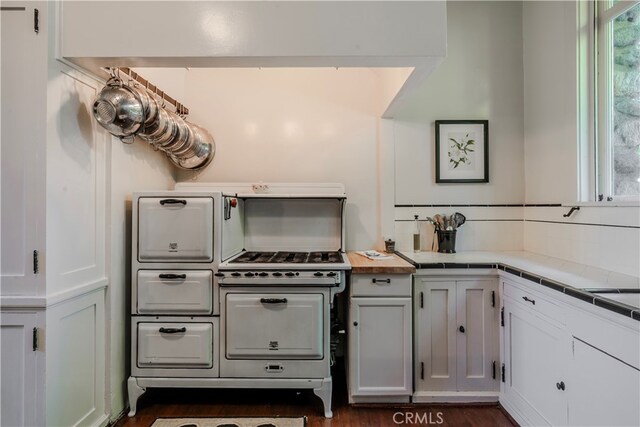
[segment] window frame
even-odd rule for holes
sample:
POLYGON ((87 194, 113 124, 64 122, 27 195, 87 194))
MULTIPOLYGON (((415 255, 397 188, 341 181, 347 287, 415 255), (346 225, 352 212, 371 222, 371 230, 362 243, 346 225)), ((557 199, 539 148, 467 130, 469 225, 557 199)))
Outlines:
POLYGON ((587 200, 614 202, 640 202, 640 195, 618 196, 614 195, 614 174, 612 133, 613 127, 613 65, 612 56, 613 52, 611 48, 613 36, 612 24, 617 16, 640 4, 639 0, 627 1, 620 1, 616 3, 612 0, 590 2, 591 10, 588 14, 593 16, 593 35, 592 40, 595 44, 592 59, 594 70, 593 122, 592 131, 594 136, 592 146, 593 146, 592 181, 589 186, 594 188, 587 200))

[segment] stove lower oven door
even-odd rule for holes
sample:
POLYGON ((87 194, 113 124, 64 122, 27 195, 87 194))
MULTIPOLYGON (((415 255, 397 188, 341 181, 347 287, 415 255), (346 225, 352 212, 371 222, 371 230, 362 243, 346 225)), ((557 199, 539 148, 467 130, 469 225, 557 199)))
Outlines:
POLYGON ((330 376, 329 361, 329 295, 326 289, 309 290, 298 293, 289 289, 224 288, 222 292, 222 339, 223 347, 221 365, 221 377, 274 378, 324 378, 330 376))
POLYGON ((132 316, 132 353, 131 366, 132 376, 141 377, 185 377, 189 378, 206 377, 218 377, 219 368, 218 359, 219 350, 218 327, 219 318, 215 317, 206 317, 132 316))

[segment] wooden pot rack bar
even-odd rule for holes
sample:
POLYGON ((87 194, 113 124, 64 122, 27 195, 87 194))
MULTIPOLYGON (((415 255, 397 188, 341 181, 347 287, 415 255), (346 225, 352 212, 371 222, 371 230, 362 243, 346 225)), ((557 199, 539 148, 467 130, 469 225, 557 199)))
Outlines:
POLYGON ((185 116, 189 114, 189 109, 169 95, 128 67, 111 68, 116 74, 124 74, 129 78, 136 81, 144 87, 150 92, 161 98, 166 102, 174 106, 177 114, 185 116))

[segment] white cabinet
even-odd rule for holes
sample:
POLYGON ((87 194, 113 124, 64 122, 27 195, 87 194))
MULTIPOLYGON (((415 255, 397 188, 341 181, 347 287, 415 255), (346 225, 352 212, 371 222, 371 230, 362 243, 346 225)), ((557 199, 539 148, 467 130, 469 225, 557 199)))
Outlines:
MULTIPOLYGON (((505 399, 519 411, 528 424, 537 425, 567 425, 567 390, 566 377, 568 357, 568 337, 560 324, 544 316, 535 310, 534 305, 526 302, 521 303, 507 296, 504 300, 504 323, 505 368, 504 389, 505 399)), ((540 297, 530 295, 529 299, 539 303, 540 297)))
MULTIPOLYGON (((2 198, 0 219, 1 239, 1 264, 0 294, 4 296, 13 295, 44 295, 44 279, 42 274, 36 274, 34 262, 34 251, 42 252, 45 248, 45 199, 46 127, 47 37, 43 34, 36 34, 33 29, 34 9, 43 5, 35 2, 3 2, 1 13, 1 84, 2 88, 1 105, 1 192, 2 198)), ((41 21, 46 17, 41 8, 41 21)))
POLYGON ((350 403, 368 402, 408 402, 412 391, 412 346, 410 274, 354 274, 351 279, 351 294, 349 311, 348 346, 348 367, 349 399, 350 403))
POLYGON ((349 372, 350 394, 354 396, 407 396, 411 394, 411 298, 377 297, 355 297, 351 299, 350 314, 349 349, 350 368, 349 372))
POLYGON ((3 312, 0 316, 0 346, 1 354, 0 363, 1 405, 2 425, 11 426, 29 426, 44 425, 44 353, 35 344, 34 339, 40 338, 38 330, 41 317, 40 313, 10 312, 3 312))
POLYGON ((467 399, 471 401, 488 400, 497 400, 499 385, 497 372, 499 360, 497 282, 491 279, 440 280, 436 279, 416 277, 414 288, 415 332, 416 351, 415 368, 415 388, 414 401, 458 401, 467 399))
POLYGON ((611 356, 599 349, 577 339, 573 339, 573 355, 570 365, 570 381, 568 385, 569 407, 569 425, 576 426, 640 426, 640 371, 636 368, 611 356))

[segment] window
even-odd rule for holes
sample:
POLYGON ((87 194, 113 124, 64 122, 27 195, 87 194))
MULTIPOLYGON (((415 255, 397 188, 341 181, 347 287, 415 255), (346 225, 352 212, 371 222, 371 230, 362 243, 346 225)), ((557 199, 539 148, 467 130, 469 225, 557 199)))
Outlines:
POLYGON ((638 200, 640 193, 640 1, 596 1, 597 76, 596 81, 596 138, 597 142, 596 157, 596 199, 620 201, 629 200, 638 200))

